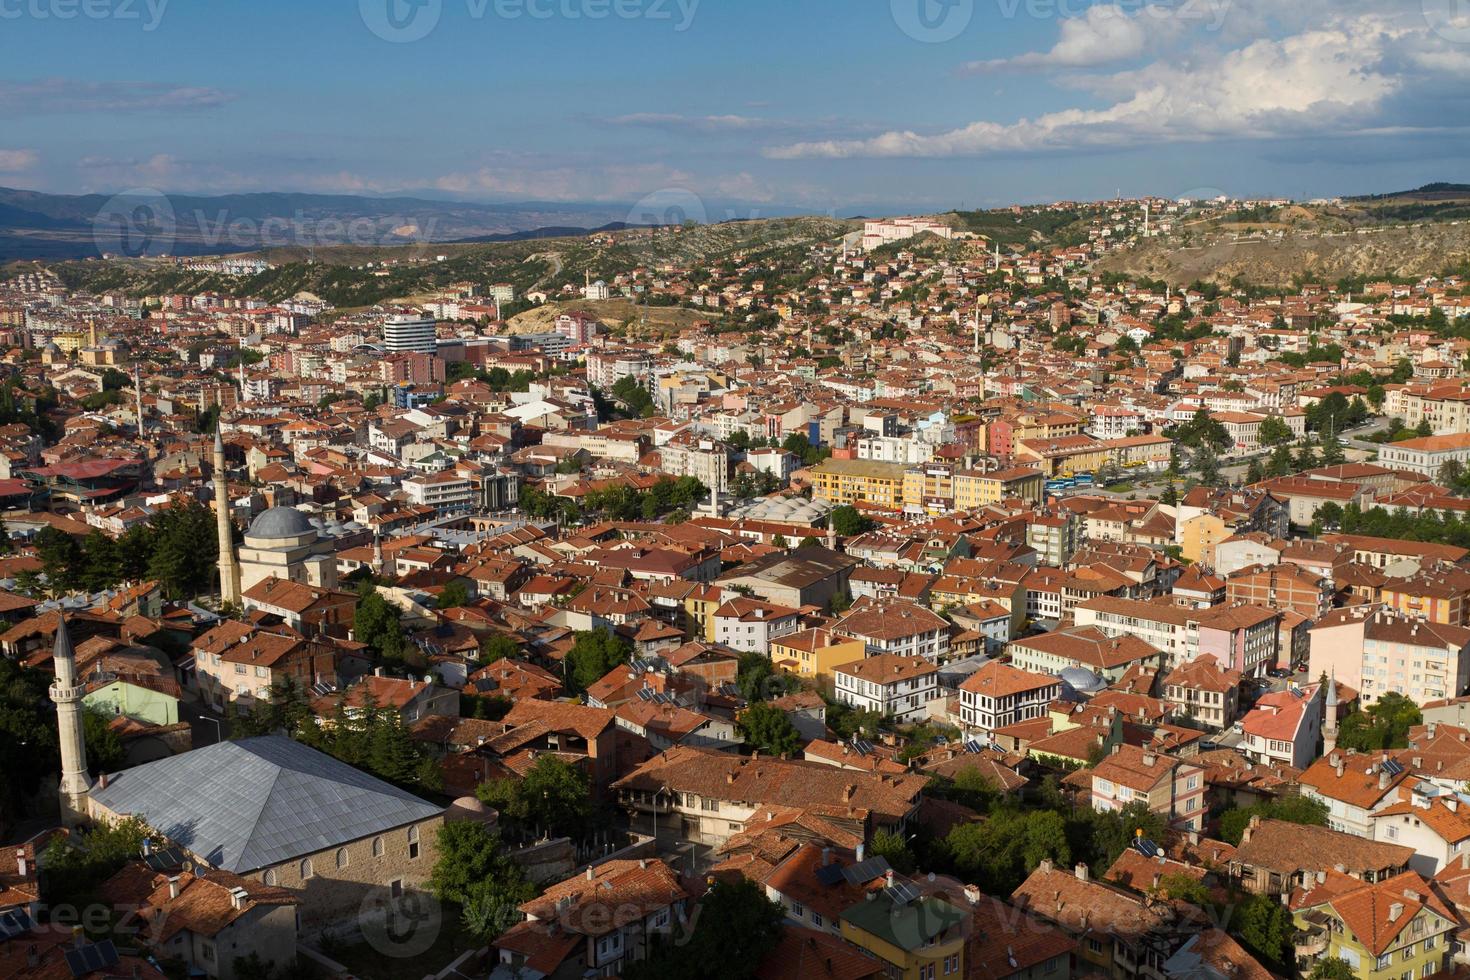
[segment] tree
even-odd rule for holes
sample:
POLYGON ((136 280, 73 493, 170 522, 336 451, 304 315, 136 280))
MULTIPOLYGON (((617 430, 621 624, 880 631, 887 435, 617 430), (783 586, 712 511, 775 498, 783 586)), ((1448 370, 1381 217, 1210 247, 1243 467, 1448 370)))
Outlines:
POLYGON ((1197 452, 1195 461, 1199 471, 1199 482, 1206 487, 1219 487, 1223 481, 1218 459, 1213 451, 1205 448, 1197 452))
POLYGON ((479 799, 498 810, 506 824, 519 829, 545 833, 549 836, 583 837, 595 813, 588 777, 579 767, 556 757, 540 756, 522 780, 507 779, 491 780, 478 787, 476 792, 479 799))
POLYGON ((1277 820, 1304 825, 1328 826, 1328 811, 1324 803, 1297 795, 1287 795, 1271 801, 1246 807, 1237 807, 1226 810, 1220 817, 1220 838, 1233 845, 1238 845, 1252 817, 1277 820))
POLYGON ((859 512, 852 505, 842 505, 833 509, 828 518, 829 526, 834 533, 843 537, 852 537, 866 533, 874 527, 874 521, 859 512))
POLYGON ((83 731, 88 767, 95 774, 114 772, 121 768, 125 755, 121 740, 116 732, 110 725, 110 719, 97 709, 87 707, 83 713, 83 731))
POLYGON ((45 526, 35 535, 34 545, 49 587, 54 590, 69 591, 78 587, 84 558, 83 548, 76 538, 51 526, 45 526))
POLYGON ((1419 707, 1411 700, 1398 692, 1389 692, 1380 696, 1377 701, 1366 709, 1348 715, 1340 724, 1337 747, 1341 749, 1353 749, 1364 752, 1407 747, 1407 730, 1423 721, 1419 707))
POLYGON ((1334 431, 1330 430, 1322 436, 1321 445, 1321 460, 1323 465, 1333 466, 1343 464, 1346 458, 1344 448, 1340 440, 1334 431))
POLYGON ((750 705, 737 721, 737 731, 749 746, 772 755, 794 755, 802 741, 799 733, 784 710, 763 702, 757 702, 750 705))
POLYGON ((445 822, 438 832, 436 862, 430 873, 429 887, 438 899, 464 905, 470 929, 485 937, 480 928, 493 928, 505 921, 505 904, 518 904, 534 897, 535 891, 525 880, 520 868, 503 854, 500 838, 484 824, 471 821, 445 822))
POLYGON ((482 640, 479 651, 479 659, 482 664, 490 664, 502 659, 516 658, 520 652, 520 646, 515 640, 506 634, 495 633, 482 640))
POLYGON ((1060 866, 1070 866, 1072 861, 1065 820, 1060 813, 1048 810, 1028 811, 1012 808, 997 808, 982 822, 956 825, 945 839, 943 847, 949 859, 961 875, 980 884, 982 891, 992 894, 1010 894, 1041 860, 1050 859, 1060 866))
POLYGON ((1290 443, 1294 440, 1294 436, 1289 426, 1281 417, 1272 415, 1265 418, 1261 423, 1258 430, 1257 441, 1264 446, 1273 447, 1290 443))
POLYGON ((632 653, 631 644, 609 628, 601 628, 577 633, 573 646, 566 656, 567 685, 573 691, 584 692, 614 668, 628 662, 632 653))
POLYGON ((747 878, 718 879, 700 899, 692 935, 683 943, 658 942, 644 960, 623 965, 624 980, 664 980, 669 977, 706 977, 712 980, 749 980, 781 939, 785 909, 767 898, 761 886, 747 878))
POLYGON ((388 602, 371 583, 366 583, 357 605, 354 623, 354 631, 357 640, 368 645, 384 660, 397 661, 403 658, 405 639, 398 609, 388 602))
POLYGON ((1255 484, 1265 480, 1265 475, 1264 470, 1259 460, 1252 459, 1248 465, 1245 478, 1246 484, 1255 484))
POLYGON ((1289 955, 1289 943, 1293 929, 1291 915, 1285 907, 1270 897, 1258 894, 1247 897, 1238 909, 1236 920, 1239 938, 1252 952, 1277 967, 1285 964, 1289 955))
POLYGON ((441 591, 436 602, 436 608, 443 610, 467 605, 471 600, 468 588, 462 580, 454 579, 447 584, 441 591))
POLYGON ((1308 980, 1357 980, 1358 975, 1353 968, 1347 961, 1337 957, 1327 957, 1317 960, 1308 976, 1308 980))
POLYGON ((1451 459, 1447 461, 1439 467, 1436 477, 1436 482, 1442 486, 1452 488, 1459 482, 1464 473, 1464 466, 1460 461, 1451 459))
POLYGON ((916 859, 906 840, 901 834, 891 830, 879 830, 873 834, 870 852, 872 856, 885 858, 893 869, 900 874, 910 874, 916 869, 916 859))
POLYGON ((797 688, 798 682, 792 677, 777 672, 770 660, 764 653, 748 652, 740 655, 736 683, 742 698, 748 702, 757 702, 784 696, 797 688))
POLYGON ((54 905, 86 895, 130 861, 140 857, 144 839, 158 836, 141 818, 130 816, 115 821, 99 823, 79 839, 65 836, 52 837, 40 862, 46 871, 46 899, 54 905))

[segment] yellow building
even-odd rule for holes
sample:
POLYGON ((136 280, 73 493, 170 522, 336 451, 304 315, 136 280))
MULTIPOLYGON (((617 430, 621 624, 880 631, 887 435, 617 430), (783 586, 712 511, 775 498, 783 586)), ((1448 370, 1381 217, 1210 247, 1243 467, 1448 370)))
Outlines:
POLYGON ((1191 562, 1213 565, 1215 558, 1215 548, 1220 542, 1233 535, 1234 531, 1219 517, 1213 514, 1206 512, 1179 522, 1177 526, 1177 534, 1182 557, 1191 562))
POLYGON ((684 600, 684 607, 686 619, 685 630, 689 638, 712 643, 716 642, 715 618, 714 613, 723 602, 723 589, 714 585, 700 585, 689 593, 684 600))
POLYGON ((896 980, 940 980, 965 977, 965 924, 971 915, 954 905, 934 897, 919 897, 905 904, 899 903, 889 888, 869 900, 860 902, 840 913, 840 929, 843 939, 870 953, 889 966, 887 976, 896 980))
POLYGON ((834 686, 832 673, 835 668, 866 658, 865 643, 861 640, 843 636, 822 628, 813 628, 771 640, 770 657, 775 665, 804 679, 813 680, 827 690, 834 686))
POLYGON ((1043 499, 1045 478, 1041 470, 1030 467, 1021 467, 990 473, 983 473, 976 471, 960 471, 955 473, 953 481, 954 506, 956 510, 972 510, 999 504, 1005 499, 1018 498, 1037 504, 1043 499))
POLYGON ((810 471, 814 498, 828 501, 836 505, 848 505, 860 502, 896 510, 902 507, 903 498, 905 465, 864 460, 828 458, 810 471))
POLYGON ((1327 881, 1305 895, 1293 918, 1299 932, 1295 944, 1298 961, 1314 961, 1332 956, 1346 961, 1360 980, 1393 980, 1433 976, 1446 966, 1452 954, 1455 924, 1448 908, 1421 876, 1411 871, 1372 884, 1329 870, 1327 881), (1321 902, 1312 902, 1313 890, 1324 896, 1321 902))
POLYGON ((938 515, 948 513, 954 509, 954 471, 952 466, 935 463, 912 468, 905 471, 903 486, 903 504, 906 512, 938 515))
POLYGON ((1045 476, 1065 475, 1096 472, 1109 460, 1110 451, 1107 446, 1087 436, 1076 435, 1050 439, 1016 439, 1014 453, 1016 459, 1039 467, 1045 476))

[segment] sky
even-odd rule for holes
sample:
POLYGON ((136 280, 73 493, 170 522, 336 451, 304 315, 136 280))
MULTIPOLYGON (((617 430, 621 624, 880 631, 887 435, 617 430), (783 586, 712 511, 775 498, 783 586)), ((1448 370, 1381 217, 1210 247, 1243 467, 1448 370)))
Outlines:
POLYGON ((847 215, 1145 195, 1318 197, 1399 190, 1438 180, 1470 181, 1470 3, 1458 0, 377 0, 0 0, 0 185, 66 193, 153 189, 169 193, 268 191, 437 194, 482 201, 626 202, 682 200, 709 219, 756 216, 782 208, 847 215))

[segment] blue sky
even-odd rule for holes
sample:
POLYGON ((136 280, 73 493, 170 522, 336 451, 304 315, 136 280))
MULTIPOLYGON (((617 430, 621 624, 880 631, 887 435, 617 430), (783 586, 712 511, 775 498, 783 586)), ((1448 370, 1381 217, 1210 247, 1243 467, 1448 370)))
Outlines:
POLYGON ((576 0, 0 0, 0 184, 64 192, 150 187, 173 193, 278 190, 378 193, 431 191, 479 200, 636 201, 649 195, 687 194, 707 203, 711 218, 781 206, 854 213, 1147 194, 1323 195, 1399 189, 1432 180, 1469 180, 1470 6, 1447 0, 576 0))

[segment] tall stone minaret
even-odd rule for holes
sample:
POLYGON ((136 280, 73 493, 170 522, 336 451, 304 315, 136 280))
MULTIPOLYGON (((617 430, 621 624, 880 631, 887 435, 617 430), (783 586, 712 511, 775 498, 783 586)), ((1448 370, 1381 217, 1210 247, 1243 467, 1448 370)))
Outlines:
POLYGON ((138 367, 135 363, 133 373, 135 404, 135 409, 137 421, 137 430, 139 435, 144 434, 146 427, 143 405, 140 372, 138 367))
POLYGON ((241 602, 240 571, 235 555, 223 443, 218 426, 216 426, 213 454, 214 478, 214 491, 219 551, 220 592, 221 602, 238 606, 241 602))
POLYGON ((50 689, 50 696, 57 708, 62 768, 60 787, 60 801, 63 824, 71 828, 88 818, 88 793, 92 785, 87 766, 81 710, 81 701, 84 691, 76 676, 75 653, 63 615, 58 622, 53 651, 55 679, 50 689))
POLYGON ((1335 667, 1331 674, 1324 679, 1325 689, 1324 695, 1323 744, 1323 755, 1329 754, 1334 750, 1338 731, 1338 703, 1335 680, 1335 667))

